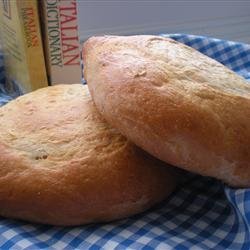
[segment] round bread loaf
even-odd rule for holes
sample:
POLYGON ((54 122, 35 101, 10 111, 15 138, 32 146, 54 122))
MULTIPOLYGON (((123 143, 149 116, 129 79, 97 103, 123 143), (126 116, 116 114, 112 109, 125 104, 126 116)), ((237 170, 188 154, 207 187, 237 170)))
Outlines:
POLYGON ((108 122, 136 144, 153 155, 166 162, 197 173, 218 178, 233 186, 250 187, 250 85, 242 78, 218 62, 202 54, 190 47, 186 46, 171 39, 155 36, 134 36, 128 37, 106 36, 90 38, 84 45, 83 51, 84 65, 84 75, 95 103, 97 107, 108 122))
POLYGON ((86 86, 77 84, 75 85, 61 85, 45 88, 20 97, 6 105, 0 108, 0 215, 6 217, 17 218, 35 222, 59 225, 75 225, 87 223, 108 221, 125 217, 141 212, 167 197, 175 186, 175 179, 170 168, 166 167, 164 163, 154 158, 135 146, 113 128, 108 125, 98 113, 89 94, 86 86))

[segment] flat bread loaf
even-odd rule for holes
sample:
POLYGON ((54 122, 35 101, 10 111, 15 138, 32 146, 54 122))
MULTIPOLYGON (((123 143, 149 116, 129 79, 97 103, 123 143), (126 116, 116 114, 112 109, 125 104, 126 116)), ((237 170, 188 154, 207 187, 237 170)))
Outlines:
POLYGON ((109 36, 93 37, 86 41, 83 48, 84 68, 84 76, 89 86, 91 94, 98 109, 108 122, 136 144, 153 155, 166 162, 193 172, 208 176, 216 177, 233 186, 250 187, 250 85, 241 77, 221 64, 190 47, 186 46, 171 39, 155 36, 133 36, 129 37, 109 36))
POLYGON ((61 85, 45 88, 20 97, 6 105, 0 108, 0 215, 2 216, 55 225, 77 225, 87 223, 108 221, 125 217, 141 212, 167 197, 175 186, 175 178, 170 169, 162 162, 152 157, 138 148, 105 122, 96 109, 91 99, 86 86, 76 84, 74 85, 61 85))

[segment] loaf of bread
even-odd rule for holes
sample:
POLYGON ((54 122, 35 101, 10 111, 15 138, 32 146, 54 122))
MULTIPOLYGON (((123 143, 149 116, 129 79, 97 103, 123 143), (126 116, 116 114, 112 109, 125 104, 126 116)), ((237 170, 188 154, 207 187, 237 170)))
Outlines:
POLYGON ((83 51, 84 65, 84 76, 89 86, 91 94, 98 109, 108 122, 136 144, 153 155, 166 162, 193 172, 208 176, 216 177, 233 186, 250 187, 250 84, 241 77, 221 64, 190 47, 186 46, 171 39, 155 36, 133 36, 129 37, 109 36, 102 37, 91 37, 84 45, 83 51))
POLYGON ((2 216, 55 225, 77 225, 87 223, 108 221, 125 217, 141 212, 167 197, 175 186, 175 177, 170 168, 164 163, 152 157, 138 148, 106 123, 97 111, 85 85, 61 85, 44 88, 21 97, 0 108, 0 215, 2 216))

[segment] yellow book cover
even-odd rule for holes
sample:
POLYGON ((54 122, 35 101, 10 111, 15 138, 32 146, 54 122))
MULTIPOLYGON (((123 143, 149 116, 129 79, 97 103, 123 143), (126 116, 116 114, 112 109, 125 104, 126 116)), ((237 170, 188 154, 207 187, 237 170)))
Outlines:
POLYGON ((8 83, 7 85, 11 88, 11 86, 17 84, 23 93, 32 91, 42 87, 48 86, 42 42, 41 37, 37 1, 35 0, 1 0, 0 3, 1 19, 0 17, 1 25, 1 40, 4 57, 4 61, 8 83))
POLYGON ((41 20, 43 37, 44 37, 44 44, 46 61, 49 83, 52 85, 63 83, 68 84, 81 82, 82 77, 82 73, 80 59, 80 46, 78 30, 77 9, 77 0, 45 0, 40 2, 41 8, 40 16, 41 20))

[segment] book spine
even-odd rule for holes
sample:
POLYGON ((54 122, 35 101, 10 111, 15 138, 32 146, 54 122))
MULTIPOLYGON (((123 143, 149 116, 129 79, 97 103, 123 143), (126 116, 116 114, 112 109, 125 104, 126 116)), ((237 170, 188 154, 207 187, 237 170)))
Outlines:
POLYGON ((18 0, 0 1, 1 27, 1 33, 3 48, 5 69, 6 71, 7 84, 6 84, 10 91, 21 91, 22 94, 39 88, 47 86, 47 81, 42 44, 39 27, 39 22, 37 6, 37 2, 25 0, 21 1, 18 0))
POLYGON ((77 0, 44 0, 42 3, 42 13, 41 17, 43 21, 43 34, 45 35, 44 44, 46 55, 47 68, 49 73, 50 84, 53 85, 61 83, 67 84, 80 82, 82 77, 82 73, 80 61, 80 46, 78 32, 77 9, 77 0))
POLYGON ((24 41, 20 30, 21 30, 16 1, 0 1, 0 5, 1 17, 0 19, 1 23, 0 27, 1 29, 1 40, 4 59, 5 76, 6 78, 5 88, 9 90, 11 93, 21 88, 23 93, 27 86, 29 81, 27 67, 26 56, 24 52, 24 41))
POLYGON ((34 90, 39 88, 48 86, 47 76, 46 72, 44 54, 42 41, 40 27, 40 22, 38 12, 38 5, 36 0, 24 0, 22 1, 17 1, 20 19, 23 35, 25 42, 25 51, 27 59, 27 64, 29 69, 29 73, 30 85, 31 89, 29 90, 34 90))

